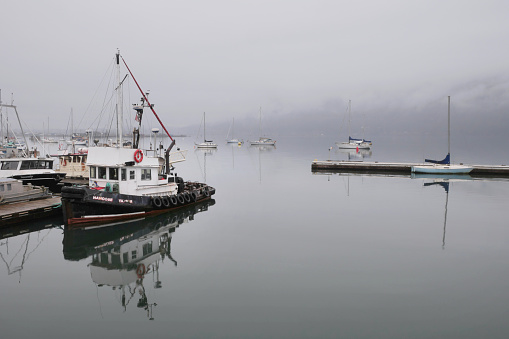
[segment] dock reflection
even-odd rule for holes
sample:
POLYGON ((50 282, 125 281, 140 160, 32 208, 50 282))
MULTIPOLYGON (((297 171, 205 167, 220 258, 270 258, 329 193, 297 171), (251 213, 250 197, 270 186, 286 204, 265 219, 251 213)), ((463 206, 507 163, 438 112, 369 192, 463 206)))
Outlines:
POLYGON ((177 261, 171 254, 171 242, 173 233, 182 224, 192 221, 197 213, 207 211, 209 207, 215 204, 215 200, 209 200, 181 210, 157 216, 105 228, 64 230, 63 251, 65 260, 78 261, 88 258, 92 261, 88 265, 93 283, 100 287, 109 287, 118 293, 121 306, 125 312, 130 305, 135 303, 137 308, 142 310, 150 320, 154 319, 154 309, 157 305, 156 300, 149 300, 148 296, 147 289, 159 289, 164 287, 158 273, 165 260, 171 261, 173 266, 177 266, 177 261))

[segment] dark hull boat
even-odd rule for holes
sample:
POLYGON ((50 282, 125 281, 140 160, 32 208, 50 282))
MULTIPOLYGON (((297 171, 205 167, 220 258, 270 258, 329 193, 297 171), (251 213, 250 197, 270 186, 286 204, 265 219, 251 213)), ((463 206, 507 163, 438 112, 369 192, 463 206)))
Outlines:
MULTIPOLYGON (((131 219, 137 219, 178 209, 209 200, 215 193, 215 189, 204 183, 185 181, 174 172, 174 164, 185 160, 186 151, 178 150, 170 153, 176 141, 171 137, 148 101, 147 94, 142 91, 122 57, 124 63, 143 96, 140 104, 133 107, 136 112, 135 120, 140 124, 133 132, 133 140, 130 148, 125 147, 122 138, 122 121, 121 110, 117 110, 117 147, 89 147, 85 166, 89 169, 89 186, 63 186, 61 193, 64 222, 68 227, 87 227, 95 225, 104 226, 131 219), (139 146, 140 130, 144 107, 150 108, 172 142, 165 150, 163 143, 157 144, 156 137, 158 130, 153 128, 155 149, 142 150, 139 146)), ((117 53, 116 58, 118 70, 121 57, 117 53)), ((116 89, 121 91, 121 83, 116 89)))
POLYGON ((95 189, 83 186, 79 187, 63 187, 61 195, 62 199, 64 220, 67 225, 74 227, 84 227, 96 225, 103 226, 109 226, 109 223, 125 220, 141 218, 147 216, 156 215, 183 208, 209 200, 215 192, 214 188, 202 183, 186 182, 179 193, 172 195, 166 195, 140 196, 110 192, 95 189))

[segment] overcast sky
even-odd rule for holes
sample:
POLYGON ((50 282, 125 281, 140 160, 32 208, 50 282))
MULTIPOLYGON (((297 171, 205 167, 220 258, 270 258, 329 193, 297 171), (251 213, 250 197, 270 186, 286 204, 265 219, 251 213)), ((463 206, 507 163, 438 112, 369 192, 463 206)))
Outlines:
POLYGON ((103 97, 96 93, 118 48, 144 90, 151 90, 150 98, 158 113, 172 132, 201 122, 203 112, 207 112, 207 126, 229 123, 234 116, 237 121, 257 122, 260 106, 265 121, 282 122, 292 120, 291 126, 310 122, 305 116, 343 115, 350 98, 353 112, 362 117, 363 127, 373 130, 390 117, 387 129, 397 120, 407 127, 429 115, 433 121, 445 117, 448 94, 452 96, 455 107, 464 111, 468 122, 491 120, 485 127, 509 125, 509 1, 426 0, 422 1, 259 0, 253 1, 232 0, 88 1, 59 0, 47 1, 0 0, 2 11, 1 20, 0 85, 3 103, 10 103, 12 92, 22 120, 33 129, 41 128, 50 119, 51 128, 66 128, 72 108, 75 123, 82 130, 92 127, 99 109, 91 110, 91 100, 103 97), (439 113, 430 113, 430 107, 443 107, 439 113))

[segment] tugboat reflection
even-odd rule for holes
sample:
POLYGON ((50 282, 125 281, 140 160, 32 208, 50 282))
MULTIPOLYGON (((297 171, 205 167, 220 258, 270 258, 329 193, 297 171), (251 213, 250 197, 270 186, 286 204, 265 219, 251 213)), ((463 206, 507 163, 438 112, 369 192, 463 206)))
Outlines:
POLYGON ((89 266, 92 280, 99 287, 107 286, 121 293, 120 300, 124 312, 135 298, 137 308, 144 310, 150 320, 154 320, 153 309, 158 304, 154 301, 149 302, 146 291, 146 281, 151 275, 154 289, 162 288, 162 283, 159 279, 159 268, 165 259, 169 259, 177 267, 177 262, 171 255, 171 244, 172 234, 181 224, 194 220, 194 215, 207 210, 216 202, 212 199, 181 210, 145 219, 103 228, 64 229, 63 252, 65 260, 77 261, 91 257, 91 262, 89 266))

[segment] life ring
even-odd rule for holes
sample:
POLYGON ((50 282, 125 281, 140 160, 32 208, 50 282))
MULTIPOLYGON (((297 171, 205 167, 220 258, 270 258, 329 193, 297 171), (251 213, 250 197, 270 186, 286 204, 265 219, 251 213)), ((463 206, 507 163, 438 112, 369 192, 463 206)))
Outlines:
POLYGON ((178 203, 178 201, 175 195, 171 195, 173 196, 169 196, 169 200, 172 205, 177 205, 178 203))
POLYGON ((154 196, 152 202, 153 200, 153 203, 156 208, 160 208, 162 205, 162 201, 160 197, 158 196, 154 196))
POLYGON ((140 264, 137 266, 136 273, 138 277, 138 278, 142 278, 145 273, 146 273, 145 266, 144 264, 140 264))
POLYGON ((166 208, 170 207, 170 201, 168 197, 167 196, 163 196, 161 199, 162 201, 162 205, 166 208))
POLYGON ((185 200, 183 196, 181 195, 183 194, 179 194, 178 193, 177 198, 179 204, 184 204, 185 202, 185 200))
POLYGON ((142 150, 138 149, 137 149, 134 154, 134 160, 138 163, 140 163, 143 159, 143 154, 142 150))
POLYGON ((66 166, 67 164, 67 160, 64 158, 62 158, 62 163, 61 161, 62 165, 62 166, 66 166))

